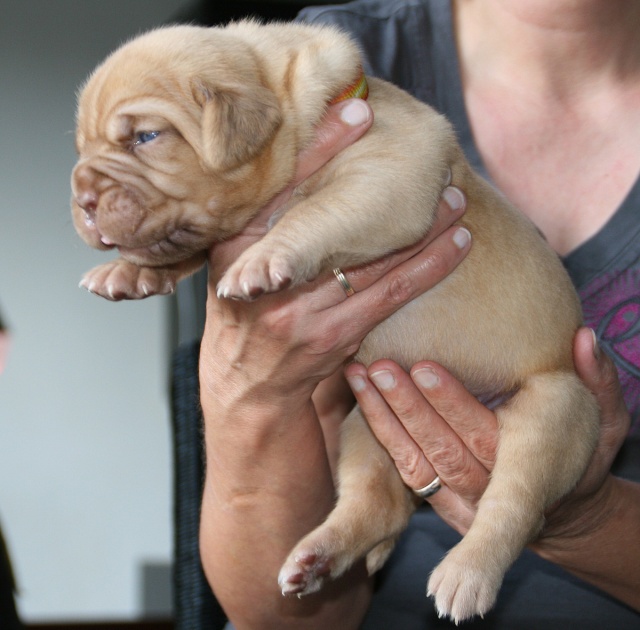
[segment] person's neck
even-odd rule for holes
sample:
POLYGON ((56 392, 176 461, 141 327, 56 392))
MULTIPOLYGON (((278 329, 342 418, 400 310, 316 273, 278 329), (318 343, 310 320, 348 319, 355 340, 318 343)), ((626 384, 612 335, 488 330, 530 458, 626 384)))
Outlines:
POLYGON ((542 96, 562 99, 573 95, 583 87, 593 90, 600 84, 610 86, 612 82, 639 81, 640 74, 640 3, 635 0, 454 0, 455 23, 464 73, 495 80, 524 82, 529 90, 534 90, 542 96))

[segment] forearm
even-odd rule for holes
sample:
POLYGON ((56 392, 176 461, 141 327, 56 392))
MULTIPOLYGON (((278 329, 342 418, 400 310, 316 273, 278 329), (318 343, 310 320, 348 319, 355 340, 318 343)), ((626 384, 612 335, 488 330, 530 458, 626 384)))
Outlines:
POLYGON ((277 580, 279 569, 296 542, 324 519, 333 506, 334 490, 321 428, 309 396, 255 397, 236 388, 240 393, 230 400, 221 392, 210 390, 203 394, 207 467, 201 521, 201 553, 208 580, 237 630, 283 628, 307 629, 334 627, 357 628, 370 599, 370 586, 361 566, 319 593, 302 599, 282 596, 277 580))
POLYGON ((543 538, 531 546, 538 554, 604 591, 640 612, 640 546, 639 542, 640 522, 640 484, 610 476, 606 483, 606 491, 591 508, 599 514, 594 523, 593 512, 589 517, 589 527, 581 531, 579 523, 574 523, 572 529, 576 533, 543 538))

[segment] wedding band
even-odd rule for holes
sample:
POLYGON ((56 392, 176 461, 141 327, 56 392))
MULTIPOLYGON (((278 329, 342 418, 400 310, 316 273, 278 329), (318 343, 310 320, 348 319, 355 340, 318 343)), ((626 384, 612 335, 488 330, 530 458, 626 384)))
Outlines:
POLYGON ((344 290, 347 297, 349 297, 355 294, 355 291, 340 268, 334 268, 333 272, 337 279, 340 284, 344 290))
POLYGON ((442 485, 439 476, 436 476, 434 480, 422 488, 417 490, 413 490, 414 494, 423 500, 432 496, 441 489, 442 485))

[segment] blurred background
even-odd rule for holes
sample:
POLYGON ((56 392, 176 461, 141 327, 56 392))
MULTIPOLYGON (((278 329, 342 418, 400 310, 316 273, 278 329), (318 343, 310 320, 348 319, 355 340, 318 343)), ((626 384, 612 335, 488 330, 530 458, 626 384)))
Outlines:
POLYGON ((0 306, 10 337, 10 349, 0 383, 0 519, 12 561, 18 590, 17 605, 24 621, 126 618, 170 614, 171 508, 171 459, 168 390, 168 366, 171 344, 168 299, 159 298, 137 303, 112 304, 76 288, 82 273, 110 256, 89 250, 75 234, 70 219, 70 172, 75 160, 73 137, 76 90, 96 64, 124 39, 171 19, 187 4, 178 0, 3 0, 0 7, 0 306))
POLYGON ((202 278, 184 286, 182 298, 155 298, 139 302, 109 303, 76 287, 83 273, 113 255, 90 250, 76 235, 70 219, 70 173, 76 159, 73 136, 76 92, 93 68, 120 43, 151 27, 182 20, 211 24, 249 15, 290 20, 307 1, 291 0, 2 0, 0 7, 0 535, 0 630, 22 627, 13 619, 10 582, 15 577, 17 611, 27 629, 112 628, 162 629, 175 628, 214 628, 224 623, 198 566, 197 517, 201 477, 200 438, 197 405, 197 339, 202 326, 202 278), (180 438, 171 397, 178 346, 187 348, 181 369, 186 375, 186 439, 180 438), (11 562, 3 562, 5 545, 11 562))

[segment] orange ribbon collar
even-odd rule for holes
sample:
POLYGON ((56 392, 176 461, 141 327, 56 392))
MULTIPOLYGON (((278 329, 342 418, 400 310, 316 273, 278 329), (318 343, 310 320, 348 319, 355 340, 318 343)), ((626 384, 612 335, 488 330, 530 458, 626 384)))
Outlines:
POLYGON ((369 94, 369 87, 363 70, 360 74, 356 81, 348 87, 339 95, 330 102, 330 105, 352 98, 359 98, 367 101, 369 94))

